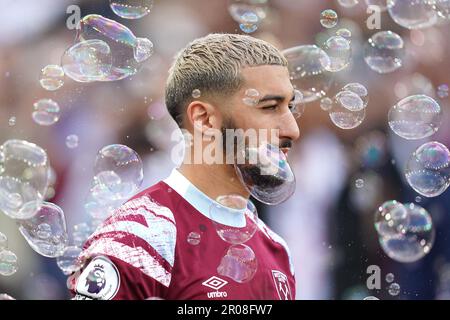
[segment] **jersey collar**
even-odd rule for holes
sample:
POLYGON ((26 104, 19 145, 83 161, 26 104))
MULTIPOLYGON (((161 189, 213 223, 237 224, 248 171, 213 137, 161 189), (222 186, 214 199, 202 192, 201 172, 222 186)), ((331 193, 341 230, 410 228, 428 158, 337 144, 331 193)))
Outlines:
POLYGON ((245 217, 244 213, 245 209, 240 210, 227 208, 210 198, 196 187, 181 173, 177 169, 173 169, 172 173, 164 181, 168 186, 174 190, 196 209, 196 210, 209 219, 222 224, 235 227, 241 227, 245 226, 245 217), (214 213, 211 215, 211 209, 214 208, 214 213))

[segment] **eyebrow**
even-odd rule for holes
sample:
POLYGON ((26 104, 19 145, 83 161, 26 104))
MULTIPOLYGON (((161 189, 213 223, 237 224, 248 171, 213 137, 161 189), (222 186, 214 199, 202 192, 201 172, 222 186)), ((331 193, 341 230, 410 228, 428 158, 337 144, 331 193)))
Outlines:
MULTIPOLYGON (((275 100, 275 101, 280 102, 284 101, 286 98, 285 96, 279 95, 266 95, 258 101, 258 103, 262 103, 263 102, 275 100)), ((290 102, 294 101, 295 99, 295 93, 294 91, 291 99, 290 102)))

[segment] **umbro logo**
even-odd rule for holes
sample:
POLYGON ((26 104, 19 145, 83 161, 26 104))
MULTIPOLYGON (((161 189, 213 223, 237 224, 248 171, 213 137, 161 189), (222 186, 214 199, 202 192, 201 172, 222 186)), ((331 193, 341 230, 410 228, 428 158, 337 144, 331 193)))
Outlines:
POLYGON ((218 277, 214 276, 201 283, 203 285, 212 289, 216 290, 217 291, 210 292, 207 293, 208 298, 218 298, 227 297, 227 292, 223 291, 224 292, 219 292, 218 290, 225 286, 228 282, 218 277))

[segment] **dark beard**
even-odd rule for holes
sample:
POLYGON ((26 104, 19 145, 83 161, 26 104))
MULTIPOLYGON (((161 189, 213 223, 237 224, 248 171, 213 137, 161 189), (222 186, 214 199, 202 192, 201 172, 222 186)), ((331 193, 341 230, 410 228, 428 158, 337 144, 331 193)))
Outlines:
MULTIPOLYGON (((260 189, 272 190, 280 186, 287 181, 275 175, 262 174, 260 166, 253 164, 237 164, 236 157, 244 148, 248 147, 247 143, 242 139, 238 139, 238 137, 235 137, 232 145, 234 153, 235 161, 235 167, 239 168, 243 182, 250 190, 253 186, 257 186, 260 189)), ((222 127, 223 150, 228 153, 227 146, 227 142, 226 129, 236 129, 234 122, 230 119, 226 119, 222 127)))

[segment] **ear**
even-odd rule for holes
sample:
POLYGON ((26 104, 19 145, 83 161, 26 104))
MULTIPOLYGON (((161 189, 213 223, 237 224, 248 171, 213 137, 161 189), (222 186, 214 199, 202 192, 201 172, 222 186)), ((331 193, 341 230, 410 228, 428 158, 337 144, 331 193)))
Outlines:
POLYGON ((220 130, 221 126, 221 114, 219 109, 215 106, 207 102, 198 100, 190 103, 187 108, 187 119, 194 130, 199 130, 204 133, 212 129, 216 129, 220 130))

